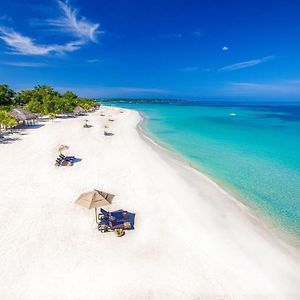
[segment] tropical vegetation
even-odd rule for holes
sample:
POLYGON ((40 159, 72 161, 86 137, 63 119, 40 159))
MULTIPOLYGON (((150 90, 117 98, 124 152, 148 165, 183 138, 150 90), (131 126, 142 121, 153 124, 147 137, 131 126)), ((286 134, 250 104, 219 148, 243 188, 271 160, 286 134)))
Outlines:
POLYGON ((12 127, 16 126, 17 122, 14 117, 9 116, 9 114, 4 110, 0 110, 0 135, 1 133, 2 128, 6 129, 9 128, 14 128, 12 127))
POLYGON ((0 127, 11 127, 15 126, 16 120, 8 115, 8 111, 20 105, 24 109, 33 113, 37 113, 45 115, 49 115, 52 117, 58 114, 72 113, 77 106, 78 106, 86 110, 88 110, 97 106, 96 100, 92 99, 81 98, 71 91, 67 91, 62 94, 55 90, 53 87, 45 85, 38 85, 30 90, 23 90, 17 93, 6 84, 2 84, 0 87, 0 127))

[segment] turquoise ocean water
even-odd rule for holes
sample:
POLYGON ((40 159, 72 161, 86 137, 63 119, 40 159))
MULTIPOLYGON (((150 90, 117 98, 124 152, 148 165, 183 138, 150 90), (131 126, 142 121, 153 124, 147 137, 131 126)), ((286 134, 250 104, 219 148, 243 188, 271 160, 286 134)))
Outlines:
POLYGON ((225 104, 212 106, 187 102, 186 104, 163 104, 115 103, 114 105, 140 110, 145 116, 144 129, 154 140, 185 157, 191 164, 213 178, 225 188, 233 193, 256 214, 266 217, 270 225, 290 234, 299 241, 300 237, 300 106, 285 106, 273 105, 249 106, 242 104, 225 104))

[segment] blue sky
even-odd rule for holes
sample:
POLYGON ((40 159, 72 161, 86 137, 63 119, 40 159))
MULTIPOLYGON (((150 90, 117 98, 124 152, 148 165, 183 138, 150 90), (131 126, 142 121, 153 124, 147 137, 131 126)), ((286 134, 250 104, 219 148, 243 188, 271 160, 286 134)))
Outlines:
POLYGON ((300 1, 286 0, 259 1, 175 0, 67 0, 29 0, 25 1, 17 0, 6 1, 0 0, 1 7, 0 18, 0 83, 7 83, 17 90, 31 88, 37 84, 49 84, 62 91, 70 89, 82 96, 91 97, 138 97, 183 98, 261 98, 300 99, 300 1))

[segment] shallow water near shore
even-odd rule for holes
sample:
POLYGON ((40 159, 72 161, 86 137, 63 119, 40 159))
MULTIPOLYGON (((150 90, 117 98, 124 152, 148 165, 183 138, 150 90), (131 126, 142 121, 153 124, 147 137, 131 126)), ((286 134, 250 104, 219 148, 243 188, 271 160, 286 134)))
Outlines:
POLYGON ((153 138, 163 145, 185 157, 193 166, 203 171, 236 195, 240 195, 243 202, 255 212, 262 214, 272 221, 272 225, 290 233, 298 242, 300 237, 300 110, 300 106, 264 105, 257 106, 240 104, 225 104, 213 106, 191 103, 179 104, 144 104, 136 103, 126 104, 117 102, 112 104, 142 111, 145 116, 144 129, 153 138))

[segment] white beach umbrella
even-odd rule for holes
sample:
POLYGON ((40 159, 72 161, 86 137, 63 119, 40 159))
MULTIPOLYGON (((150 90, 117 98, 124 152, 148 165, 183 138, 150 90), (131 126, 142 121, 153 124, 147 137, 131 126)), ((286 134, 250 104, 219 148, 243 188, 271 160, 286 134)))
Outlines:
POLYGON ((97 208, 111 204, 114 195, 100 191, 96 190, 95 190, 84 193, 83 193, 79 196, 75 202, 75 203, 89 209, 95 208, 96 224, 97 222, 97 208))

